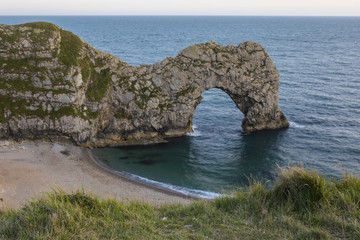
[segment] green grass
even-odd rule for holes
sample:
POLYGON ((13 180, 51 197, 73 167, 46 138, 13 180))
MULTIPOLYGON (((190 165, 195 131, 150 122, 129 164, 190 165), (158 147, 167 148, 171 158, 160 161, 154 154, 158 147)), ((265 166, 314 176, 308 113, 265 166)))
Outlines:
POLYGON ((103 98, 104 98, 106 93, 109 88, 111 80, 111 75, 110 70, 111 69, 107 68, 102 70, 99 73, 94 70, 91 73, 92 81, 87 90, 85 94, 88 99, 95 102, 101 102, 103 98))
POLYGON ((80 53, 81 47, 82 49, 83 44, 80 38, 71 32, 64 30, 60 30, 61 40, 60 47, 60 51, 59 58, 62 62, 64 64, 69 67, 74 65, 77 66, 78 64, 78 60, 80 53))
POLYGON ((360 239, 360 181, 358 177, 345 174, 342 179, 327 179, 313 171, 306 170, 300 166, 281 170, 277 179, 270 188, 253 179, 248 187, 238 190, 230 196, 219 198, 214 201, 194 201, 188 205, 167 205, 158 207, 138 202, 125 203, 110 199, 105 200, 80 192, 67 194, 60 190, 49 193, 47 198, 32 200, 19 210, 8 210, 0 212, 0 239, 7 239, 360 239))
POLYGON ((55 31, 59 29, 59 27, 58 27, 54 24, 46 22, 28 22, 30 23, 20 24, 16 26, 25 27, 30 27, 35 29, 50 30, 55 31))

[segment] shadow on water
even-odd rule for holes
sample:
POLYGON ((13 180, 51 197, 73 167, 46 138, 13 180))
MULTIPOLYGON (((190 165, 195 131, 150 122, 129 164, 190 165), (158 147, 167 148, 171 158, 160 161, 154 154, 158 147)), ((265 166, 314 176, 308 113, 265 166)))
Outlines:
POLYGON ((283 141, 283 138, 287 131, 286 129, 284 130, 272 130, 249 134, 245 134, 242 139, 238 141, 238 144, 242 146, 239 152, 239 160, 237 168, 242 170, 247 177, 251 175, 260 179, 269 180, 274 178, 274 172, 277 168, 277 164, 281 165, 285 163, 279 158, 280 146, 283 141))
POLYGON ((202 186, 210 185, 216 185, 216 191, 225 190, 248 184, 248 179, 250 176, 265 180, 270 180, 274 178, 274 171, 279 161, 277 154, 284 131, 266 131, 262 132, 249 134, 238 133, 238 138, 235 138, 231 141, 226 141, 226 139, 218 139, 216 148, 210 146, 202 150, 201 145, 205 145, 203 141, 198 142, 197 139, 190 139, 189 150, 189 157, 185 160, 188 167, 192 167, 189 172, 193 175, 192 178, 200 183, 207 183, 202 186))

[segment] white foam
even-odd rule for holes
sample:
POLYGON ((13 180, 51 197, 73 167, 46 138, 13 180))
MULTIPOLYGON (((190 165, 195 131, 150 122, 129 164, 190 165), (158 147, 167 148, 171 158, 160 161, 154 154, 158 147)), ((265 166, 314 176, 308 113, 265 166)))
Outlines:
POLYGON ((197 136, 201 136, 202 135, 200 131, 198 129, 197 131, 197 126, 193 125, 193 132, 185 134, 188 136, 197 137, 197 136))
POLYGON ((295 128, 305 128, 305 126, 294 122, 290 122, 289 121, 290 127, 295 128))
POLYGON ((172 191, 180 193, 190 197, 202 198, 207 199, 214 199, 222 196, 221 194, 217 193, 200 190, 197 190, 184 187, 177 186, 160 182, 152 180, 129 173, 125 172, 118 172, 122 175, 124 175, 130 178, 135 180, 140 181, 166 189, 172 190, 172 191))

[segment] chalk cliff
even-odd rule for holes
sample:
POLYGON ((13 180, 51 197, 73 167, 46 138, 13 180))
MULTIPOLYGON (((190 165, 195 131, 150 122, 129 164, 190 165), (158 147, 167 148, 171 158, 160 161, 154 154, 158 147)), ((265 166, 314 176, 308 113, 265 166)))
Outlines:
POLYGON ((230 96, 244 116, 242 127, 247 132, 288 127, 289 123, 278 105, 279 73, 266 51, 259 45, 250 41, 237 45, 220 46, 214 42, 193 45, 183 50, 174 58, 169 57, 158 63, 151 65, 131 66, 115 57, 94 48, 72 33, 50 23, 37 22, 11 26, 0 25, 0 139, 22 140, 31 139, 68 140, 78 145, 87 146, 100 146, 160 141, 168 137, 180 136, 192 131, 192 117, 204 91, 213 88, 220 88, 230 96))

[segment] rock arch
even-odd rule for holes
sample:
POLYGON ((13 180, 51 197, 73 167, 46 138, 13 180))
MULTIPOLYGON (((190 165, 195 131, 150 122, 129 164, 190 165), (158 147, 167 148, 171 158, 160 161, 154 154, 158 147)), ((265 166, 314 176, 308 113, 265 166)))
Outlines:
POLYGON ((29 139, 67 139, 78 145, 89 146, 99 146, 161 141, 167 137, 181 136, 192 130, 192 120, 196 107, 201 101, 201 94, 208 89, 220 88, 230 96, 244 116, 242 127, 247 132, 288 127, 289 123, 278 105, 279 73, 266 51, 259 45, 250 41, 237 45, 220 46, 214 42, 193 45, 183 50, 174 58, 169 57, 158 63, 151 65, 132 66, 109 54, 97 50, 73 34, 49 23, 38 22, 12 26, 0 25, 1 50, 0 55, 0 138, 29 139))
MULTIPOLYGON (((140 82, 150 78, 155 85, 161 88, 159 92, 160 98, 159 105, 151 105, 145 108, 153 110, 148 112, 148 116, 141 119, 152 119, 143 126, 152 126, 154 130, 165 136, 175 136, 182 135, 191 130, 191 123, 196 107, 201 101, 201 96, 204 91, 214 88, 219 88, 229 95, 244 116, 242 127, 245 131, 249 132, 267 129, 274 129, 287 127, 288 123, 278 104, 279 74, 274 64, 264 49, 258 44, 251 42, 242 43, 238 46, 221 46, 213 42, 194 45, 182 51, 174 58, 168 58, 161 62, 154 65, 135 67, 129 76, 124 74, 123 78, 140 82), (140 72, 144 72, 141 78, 138 77, 140 72), (158 115, 159 106, 163 111, 158 115)), ((119 70, 119 74, 123 73, 123 70, 119 70)))

